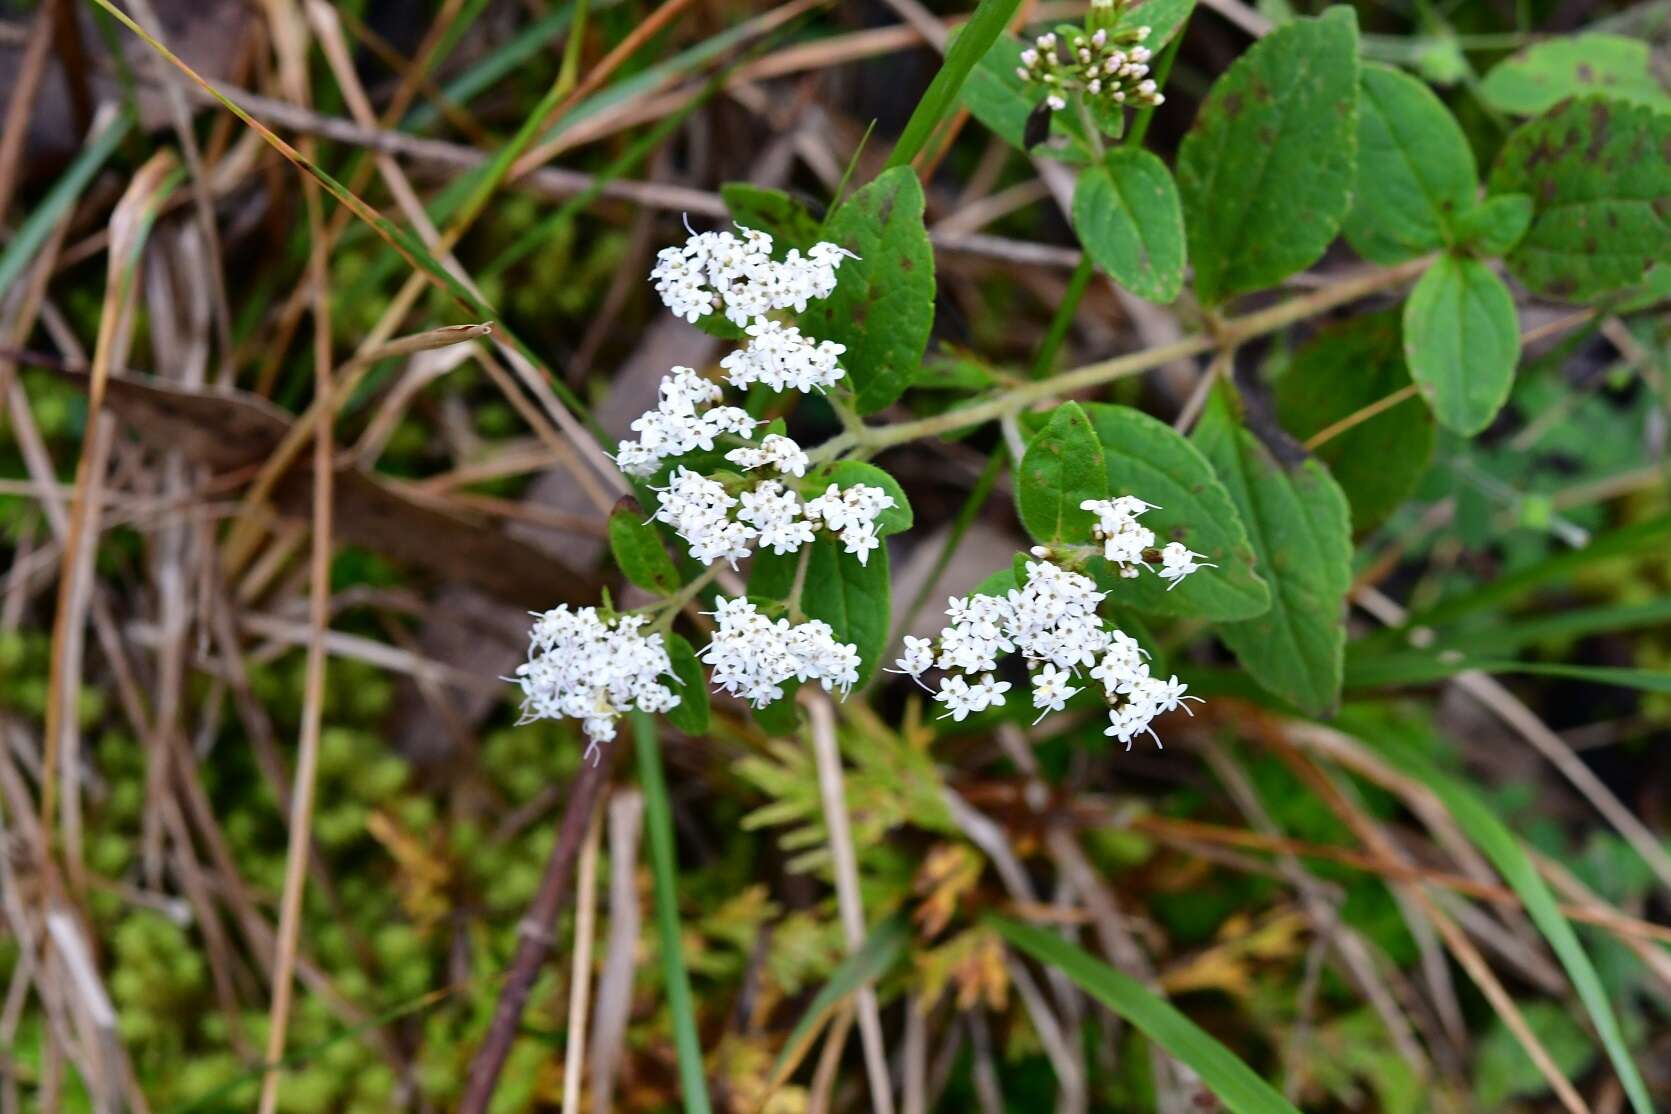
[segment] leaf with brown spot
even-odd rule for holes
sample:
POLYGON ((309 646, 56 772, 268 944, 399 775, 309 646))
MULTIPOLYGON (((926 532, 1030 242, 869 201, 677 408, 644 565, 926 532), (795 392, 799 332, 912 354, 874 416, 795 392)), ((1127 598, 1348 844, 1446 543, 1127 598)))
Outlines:
POLYGON ((1507 261, 1514 276, 1536 293, 1584 303, 1639 281, 1652 263, 1671 259, 1671 165, 1662 157, 1671 145, 1671 116, 1646 107, 1597 97, 1565 102, 1516 130, 1501 149, 1489 183, 1492 194, 1523 193, 1535 198, 1535 210, 1530 227, 1507 261))

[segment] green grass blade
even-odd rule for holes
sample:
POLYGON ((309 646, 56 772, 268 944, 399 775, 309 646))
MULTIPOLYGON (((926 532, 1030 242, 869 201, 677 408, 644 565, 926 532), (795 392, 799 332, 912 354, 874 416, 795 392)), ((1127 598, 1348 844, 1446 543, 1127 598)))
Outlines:
POLYGON ((105 163, 133 126, 134 118, 132 110, 124 109, 83 148, 0 253, 0 291, 10 290, 50 235, 53 228, 75 202, 99 168, 105 163))
POLYGON ((1444 679, 1467 671, 1479 671, 1492 674, 1520 674, 1549 676, 1635 689, 1662 694, 1671 694, 1671 674, 1659 670, 1474 658, 1456 650, 1397 653, 1356 658, 1349 654, 1345 672, 1345 685, 1354 688, 1422 684, 1444 679))
POLYGON ((684 1108, 687 1114, 711 1114, 689 980, 683 959, 677 899, 676 871, 671 810, 653 718, 643 713, 633 713, 632 718, 641 786, 644 798, 659 945, 673 1029, 684 1108))
POLYGON ((1376 751, 1404 773, 1430 788, 1444 803, 1449 815, 1493 864, 1521 900, 1527 912, 1561 961, 1588 1013, 1634 1109, 1640 1114, 1652 1114, 1654 1107, 1628 1049, 1619 1024, 1597 972, 1570 923, 1560 911, 1553 894, 1516 838, 1474 793, 1400 740, 1369 738, 1376 751))
POLYGON ((774 1065, 768 1086, 776 1087, 793 1072, 818 1030, 844 1000, 868 983, 872 983, 891 968, 903 952, 909 939, 908 923, 903 915, 896 915, 876 925, 859 950, 848 956, 835 970, 817 994, 787 1039, 774 1065))
POLYGON ((959 93, 971 70, 1004 31, 1019 5, 1019 0, 982 0, 968 24, 962 27, 948 45, 943 64, 911 115, 887 163, 888 168, 909 164, 920 152, 942 120, 957 102, 959 93))
POLYGON ((1640 554, 1663 548, 1666 539, 1671 537, 1671 515, 1664 515, 1633 524, 1594 538, 1583 548, 1563 553, 1459 594, 1407 619, 1403 628, 1439 625, 1466 614, 1495 609, 1543 584, 1567 581, 1576 571, 1603 560, 1640 554))
POLYGON ((1052 933, 1038 927, 995 916, 987 920, 1013 947, 1064 973, 1080 987, 1196 1073, 1204 1083, 1233 1114, 1298 1114, 1297 1110, 1229 1050, 1161 998, 1137 982, 1052 933))

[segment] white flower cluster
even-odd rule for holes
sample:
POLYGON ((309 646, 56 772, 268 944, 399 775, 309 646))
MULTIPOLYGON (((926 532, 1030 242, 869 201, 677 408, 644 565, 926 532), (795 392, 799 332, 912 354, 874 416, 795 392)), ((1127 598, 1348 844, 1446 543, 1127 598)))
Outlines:
POLYGON ((739 328, 777 309, 803 312, 810 301, 826 297, 835 289, 837 268, 849 253, 831 242, 815 243, 804 256, 792 248, 781 262, 772 259, 773 238, 765 232, 739 227, 740 237, 728 231, 693 233, 684 245, 661 249, 651 276, 658 293, 670 311, 692 323, 718 309, 739 328))
POLYGON ((1157 739, 1150 725, 1156 715, 1185 706, 1187 687, 1174 676, 1164 681, 1150 674, 1141 646, 1122 631, 1106 626, 1096 612, 1105 596, 1090 578, 1042 560, 1026 562, 1027 583, 1001 597, 979 594, 948 600, 949 623, 935 640, 907 636, 895 671, 908 674, 925 688, 921 676, 932 666, 947 672, 934 695, 954 721, 1005 703, 1010 684, 993 678, 999 656, 1020 651, 1031 674, 1032 701, 1040 716, 1060 709, 1083 689, 1073 684, 1082 668, 1103 685, 1111 722, 1105 733, 1127 744, 1144 731, 1157 739))
POLYGON ((675 366, 659 385, 657 407, 631 422, 631 429, 640 435, 637 441, 621 441, 616 456, 617 465, 627 474, 641 476, 652 475, 662 460, 696 451, 712 451, 717 437, 725 433, 748 439, 759 423, 739 407, 711 405, 722 398, 722 389, 687 366, 675 366))
POLYGON ((783 685, 791 680, 819 682, 827 692, 839 688, 843 695, 858 681, 859 655, 854 645, 836 641, 831 626, 817 619, 792 625, 787 619, 770 620, 749 599, 717 597, 715 611, 716 629, 710 642, 697 656, 712 667, 712 681, 717 688, 742 698, 758 710, 783 697, 783 685))
MULTIPOLYGON (((831 242, 817 243, 804 254, 792 249, 781 262, 773 260, 771 235, 743 228, 740 236, 727 232, 692 233, 685 245, 662 250, 650 275, 666 306, 691 322, 718 308, 747 331, 748 344, 720 361, 728 384, 742 390, 758 383, 778 391, 823 391, 843 379, 843 344, 809 338, 797 328, 766 315, 776 311, 804 311, 809 302, 834 292, 839 265, 851 254, 831 242)), ((734 566, 758 545, 781 555, 798 551, 821 528, 832 532, 863 564, 880 543, 875 518, 895 502, 884 490, 871 486, 831 487, 810 501, 780 478, 762 478, 742 489, 680 466, 661 490, 654 518, 671 526, 685 541, 693 558, 708 564, 723 559, 734 566)), ((724 388, 685 367, 675 367, 660 385, 657 407, 631 423, 637 439, 620 442, 615 461, 624 472, 640 477, 653 475, 664 461, 697 451, 712 451, 721 435, 749 441, 760 424, 740 408, 720 404, 724 388)), ((757 443, 729 449, 724 458, 747 472, 768 468, 784 478, 804 479, 811 461, 790 437, 769 433, 757 443)))
MULTIPOLYGON (((1080 508, 1092 512, 1097 518, 1092 534, 1102 545, 1104 558, 1117 567, 1122 578, 1136 578, 1147 564, 1146 552, 1154 548, 1156 537, 1152 530, 1142 525, 1138 518, 1146 511, 1159 508, 1133 496, 1122 496, 1109 500, 1084 500, 1080 508)), ((1159 550, 1160 567, 1155 572, 1168 582, 1169 592, 1185 577, 1203 567, 1217 567, 1175 540, 1159 550)))
POLYGON ((747 326, 746 333, 751 339, 745 348, 729 354, 720 361, 729 382, 742 390, 758 382, 776 391, 794 390, 803 393, 828 389, 846 374, 838 362, 846 346, 830 341, 815 342, 802 334, 798 327, 787 325, 770 318, 762 318, 747 326))
POLYGON ((538 615, 532 628, 528 661, 517 667, 515 679, 525 693, 520 723, 547 718, 579 719, 590 742, 586 753, 596 761, 596 745, 614 739, 616 718, 631 708, 653 714, 677 707, 681 698, 660 681, 673 673, 662 635, 641 633, 645 618, 632 614, 605 620, 593 606, 574 609, 562 605, 538 615))
MULTIPOLYGON (((673 528, 685 541, 693 558, 707 564, 723 559, 734 566, 758 545, 781 555, 795 552, 813 540, 819 527, 835 534, 863 565, 880 543, 876 518, 895 503, 894 499, 879 487, 857 483, 844 488, 830 483, 823 495, 808 501, 778 480, 767 479, 733 496, 723 483, 681 466, 658 493, 658 508, 653 517, 673 528)), ((769 436, 758 451, 804 469, 805 457, 793 441, 782 437, 768 448, 769 436)))
POLYGON ((1165 99, 1148 75, 1151 52, 1140 44, 1150 36, 1150 27, 1145 26, 1112 34, 1104 27, 1089 34, 1075 33, 1066 41, 1054 32, 1040 35, 1032 47, 1023 51, 1016 72, 1023 81, 1042 85, 1046 91, 1046 102, 1052 110, 1061 111, 1067 107, 1067 94, 1078 92, 1113 106, 1159 106, 1165 99))

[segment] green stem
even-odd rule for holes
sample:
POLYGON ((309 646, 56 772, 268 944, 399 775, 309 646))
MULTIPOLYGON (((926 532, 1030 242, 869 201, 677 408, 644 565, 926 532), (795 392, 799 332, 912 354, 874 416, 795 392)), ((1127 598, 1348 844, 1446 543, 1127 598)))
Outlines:
POLYGON ((645 818, 652 872, 655 912, 663 972, 673 1029, 681 1089, 687 1114, 711 1114, 700 1044, 697 1034, 692 994, 682 955, 681 931, 677 906, 676 873, 671 810, 653 718, 635 711, 632 718, 641 787, 645 797, 645 818))
POLYGON ((1008 448, 1001 443, 993 452, 959 511, 937 556, 933 567, 893 633, 888 645, 893 646, 905 632, 909 630, 944 572, 963 537, 986 502, 1008 458, 1008 448))
POLYGON ((674 619, 684 606, 697 596, 703 589, 713 582, 718 575, 722 566, 717 562, 711 565, 677 592, 646 608, 658 614, 651 630, 664 630, 669 629, 674 619))
POLYGON ((1033 402, 1076 392, 1142 373, 1176 360, 1190 358, 1218 348, 1231 348, 1367 296, 1403 284, 1419 276, 1431 263, 1433 257, 1423 257, 1341 282, 1240 317, 1224 319, 1216 334, 1197 334, 1169 344, 1083 366, 1046 379, 1025 383, 972 405, 913 421, 866 428, 854 440, 844 433, 817 448, 818 460, 828 459, 856 443, 874 452, 904 443, 972 427, 1022 409, 1033 402))
POLYGON ((790 621, 798 624, 805 618, 801 608, 801 602, 809 566, 812 549, 812 545, 803 545, 800 550, 793 582, 787 601, 788 613, 790 621))
POLYGON ((1084 253, 1075 268, 1032 365, 1031 377, 1036 380, 1044 376, 1051 368, 1071 326, 1081 300, 1094 273, 1094 265, 1089 254, 1084 253))

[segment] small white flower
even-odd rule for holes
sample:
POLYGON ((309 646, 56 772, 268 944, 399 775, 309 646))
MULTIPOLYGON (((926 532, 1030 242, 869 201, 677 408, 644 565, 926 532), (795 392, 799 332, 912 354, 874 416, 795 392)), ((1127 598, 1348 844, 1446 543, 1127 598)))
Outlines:
POLYGON ((964 720, 974 709, 971 697, 971 688, 962 676, 953 675, 941 678, 940 690, 934 698, 948 709, 940 718, 950 717, 957 722, 964 720))
POLYGON ((1067 701, 1082 690, 1068 684, 1072 677, 1069 672, 1059 669, 1054 664, 1046 664, 1032 677, 1033 695, 1033 707, 1040 709, 1039 716, 1034 720, 1035 724, 1050 712, 1063 710, 1067 701))
POLYGON ((1190 574, 1203 567, 1218 567, 1212 563, 1200 560, 1203 555, 1195 553, 1179 542, 1171 542, 1162 548, 1160 555, 1162 563, 1156 574, 1170 582, 1167 587, 1169 591, 1190 574))

